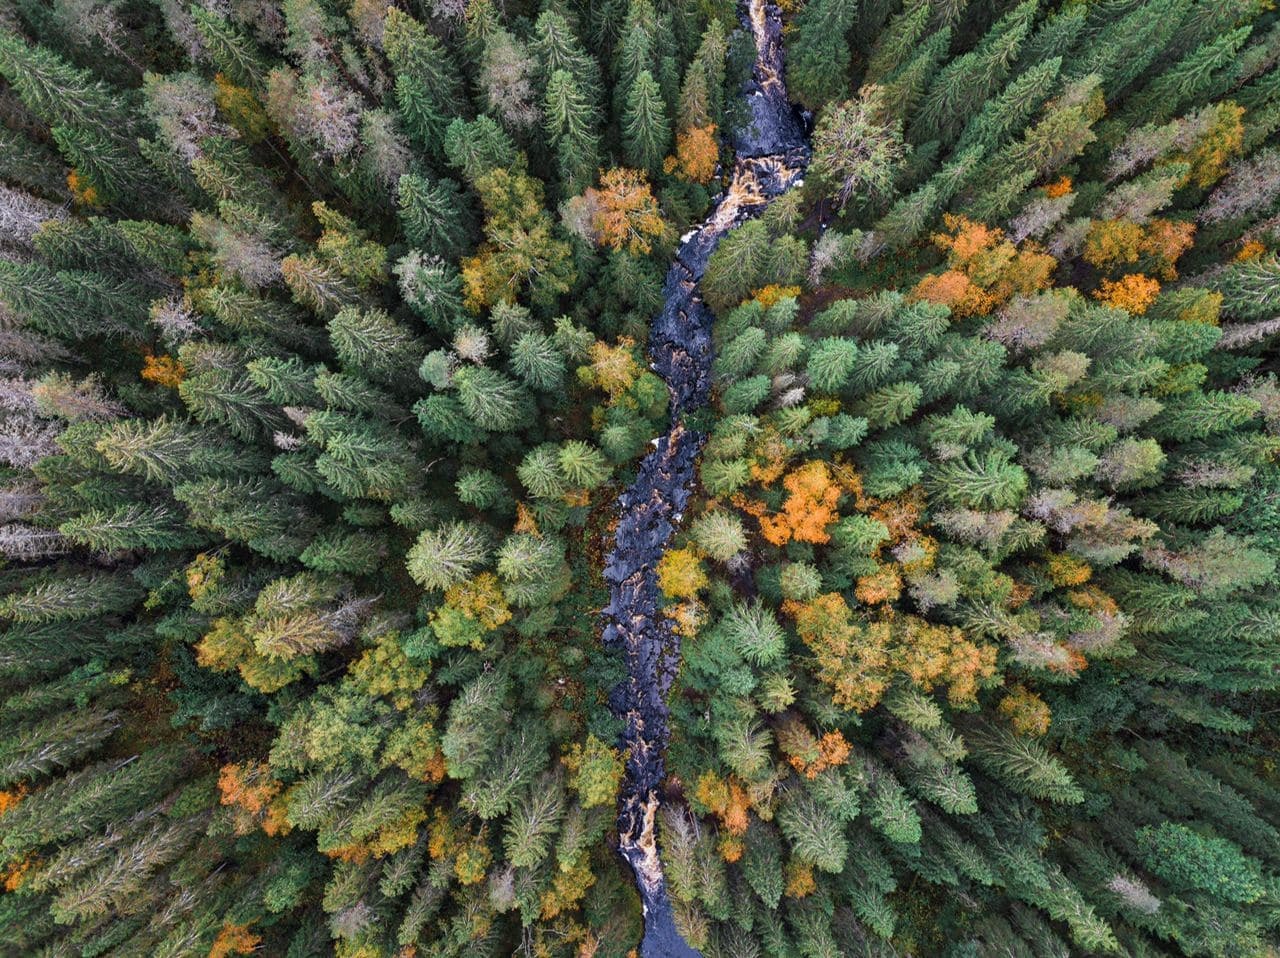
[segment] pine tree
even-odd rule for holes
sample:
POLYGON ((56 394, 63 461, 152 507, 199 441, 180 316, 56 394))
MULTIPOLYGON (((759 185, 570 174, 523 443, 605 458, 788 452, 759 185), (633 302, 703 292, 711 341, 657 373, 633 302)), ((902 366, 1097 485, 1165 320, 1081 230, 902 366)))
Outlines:
POLYGON ((622 118, 624 153, 629 165, 656 173, 661 167, 661 161, 667 151, 671 135, 665 107, 658 86, 648 70, 641 70, 630 88, 622 118))
POLYGON ((109 509, 88 510, 62 524, 59 531, 69 539, 88 548, 105 552, 118 552, 136 549, 161 551, 192 545, 199 541, 185 526, 180 512, 168 505, 148 506, 138 503, 132 503, 109 509))
POLYGON ((838 98, 847 85, 850 57, 847 35, 853 23, 856 10, 855 5, 831 0, 811 0, 796 18, 793 28, 794 40, 787 66, 789 89, 793 96, 808 109, 816 111, 838 98))
POLYGON ((580 90, 572 75, 566 70, 556 70, 548 80, 543 108, 545 128, 557 150, 560 177, 565 194, 577 194, 591 184, 598 166, 598 138, 592 130, 594 117, 590 103, 580 90))
POLYGON ((723 26, 719 20, 712 20, 701 38, 697 53, 687 69, 681 89, 677 118, 679 128, 686 130, 710 125, 718 128, 722 125, 724 109, 725 63, 728 47, 723 26))
MULTIPOLYGON (((895 73, 910 60, 923 36, 931 18, 931 4, 926 0, 920 0, 904 6, 903 10, 894 16, 876 38, 869 56, 865 76, 865 83, 876 83, 895 73)), ((945 25, 938 33, 948 38, 951 34, 945 25)))
POLYGON ((951 39, 949 29, 943 29, 931 35, 916 51, 910 60, 885 79, 881 95, 887 112, 895 116, 910 116, 915 113, 949 48, 951 39))
POLYGON ((150 177, 150 169, 135 155, 136 150, 115 136, 93 128, 56 126, 52 132, 59 150, 75 171, 82 191, 91 192, 95 202, 104 204, 121 203, 136 208, 137 192, 130 192, 130 186, 150 177))
POLYGON ((47 775, 57 769, 64 769, 93 752, 120 727, 119 713, 97 707, 79 711, 65 712, 43 720, 6 730, 4 738, 0 740, 0 785, 7 788, 23 781, 47 775))
POLYGON ((396 74, 395 95, 405 129, 413 140, 438 156, 443 145, 444 132, 452 118, 467 111, 462 83, 450 54, 440 41, 419 23, 397 9, 387 12, 382 46, 396 74))
POLYGON ((7 31, 0 38, 0 70, 27 108, 51 126, 72 130, 78 128, 86 134, 106 135, 127 133, 132 123, 130 99, 94 77, 87 71, 76 68, 45 47, 25 43, 19 36, 7 31))
POLYGON ((1091 74, 1097 76, 1102 86, 1110 92, 1119 93, 1148 67, 1159 54, 1187 15, 1191 5, 1190 0, 1160 0, 1156 3, 1139 5, 1106 25, 1092 37, 1087 47, 1080 46, 1064 68, 1064 75, 1076 80, 1091 74))
POLYGON ((1210 288, 1222 294, 1232 316, 1243 320, 1260 319, 1270 315, 1273 309, 1273 298, 1276 287, 1273 278, 1280 273, 1280 259, 1273 255, 1267 255, 1230 266, 1208 279, 1210 288))
POLYGON ((1006 78, 1023 42, 1030 32, 1038 4, 1037 0, 1027 0, 999 20, 982 39, 973 51, 953 61, 940 71, 931 86, 917 119, 911 126, 911 138, 917 143, 936 138, 948 142, 957 136, 970 116, 976 113, 1006 78))
POLYGON ((1025 73, 1014 78, 1000 94, 988 100, 980 112, 969 121, 955 147, 957 153, 976 144, 991 150, 1000 147, 1021 132, 1051 91, 1061 69, 1062 58, 1055 57, 1036 64, 1025 73))
POLYGON ((235 84, 259 92, 264 89, 268 69, 263 53, 252 40, 230 22, 213 11, 201 8, 191 10, 192 22, 211 58, 222 72, 235 84))
POLYGON ((1132 97, 1128 102, 1131 115, 1143 117, 1144 122, 1164 122, 1189 105, 1199 105, 1200 96, 1211 87, 1216 73, 1234 62, 1240 47, 1249 38, 1250 28, 1246 26, 1217 37, 1196 50, 1164 72, 1139 95, 1132 97))
POLYGON ((979 145, 957 153, 954 159, 935 174, 921 187, 909 195, 899 199, 875 225, 875 230, 865 238, 861 248, 863 255, 875 255, 886 249, 900 249, 917 240, 934 221, 940 211, 963 187, 979 168, 985 149, 979 145))
POLYGON ((857 344, 851 340, 836 338, 829 338, 818 342, 810 352, 806 371, 811 385, 820 392, 838 392, 845 383, 855 364, 857 355, 857 344))
POLYGON ((635 92, 641 73, 649 71, 651 82, 653 69, 657 61, 657 17, 652 4, 647 0, 627 0, 625 23, 622 27, 622 35, 616 51, 614 67, 615 79, 613 102, 613 113, 615 117, 624 117, 635 92))
POLYGON ((457 184, 451 180, 443 179, 433 182, 416 174, 405 174, 399 178, 397 196, 400 220, 407 240, 428 255, 454 259, 467 248, 472 231, 468 208, 457 184))
POLYGON ((878 93, 865 90, 862 98, 837 104, 822 114, 815 128, 813 140, 814 156, 813 173, 843 208, 856 197, 874 201, 892 196, 898 168, 908 151, 903 143, 900 124, 882 119, 878 93))
POLYGON ((539 63, 539 83, 544 96, 551 80, 558 71, 568 72, 592 116, 591 128, 596 125, 595 118, 599 110, 602 92, 599 64, 586 51, 564 16, 552 10, 544 10, 536 22, 532 50, 539 63))
POLYGON ((352 308, 340 312, 329 322, 329 338, 337 355, 345 364, 379 382, 396 388, 412 382, 415 366, 423 350, 422 343, 408 328, 380 310, 362 311, 352 308))
POLYGON ((784 835, 790 843, 793 853, 800 861, 827 872, 839 872, 843 868, 848 852, 848 842, 841 833, 839 821, 829 810, 805 795, 787 803, 779 812, 778 823, 784 835))

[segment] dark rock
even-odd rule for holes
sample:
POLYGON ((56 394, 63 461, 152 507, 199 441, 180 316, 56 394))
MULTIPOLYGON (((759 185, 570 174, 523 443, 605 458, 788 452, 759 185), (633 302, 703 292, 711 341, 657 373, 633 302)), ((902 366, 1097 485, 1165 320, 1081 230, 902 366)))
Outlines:
POLYGON ((665 280, 663 307, 651 326, 649 352, 653 369, 666 383, 670 393, 671 427, 640 464, 634 483, 618 497, 619 517, 603 574, 610 587, 610 602, 603 611, 602 643, 623 655, 629 677, 610 690, 609 706, 623 721, 627 757, 618 813, 619 850, 633 869, 645 910, 641 958, 687 958, 699 955, 680 936, 675 927, 658 853, 656 816, 665 777, 665 752, 669 738, 667 697, 680 663, 679 637, 660 611, 656 568, 691 497, 696 478, 696 462, 706 437, 683 427, 683 415, 705 405, 710 396, 714 317, 699 295, 698 286, 717 243, 732 227, 762 211, 770 200, 796 184, 808 163, 807 118, 790 106, 783 81, 780 12, 765 0, 740 0, 740 22, 755 35, 758 55, 752 77, 743 91, 751 107, 752 123, 731 138, 738 155, 733 185, 719 200, 709 219, 682 244, 665 280))

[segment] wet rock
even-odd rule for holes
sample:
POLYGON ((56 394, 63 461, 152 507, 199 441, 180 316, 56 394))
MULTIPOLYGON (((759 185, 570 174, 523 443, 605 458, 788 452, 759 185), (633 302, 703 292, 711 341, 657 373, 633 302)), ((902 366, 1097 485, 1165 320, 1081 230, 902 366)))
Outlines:
POLYGON ((706 437, 683 426, 683 415, 706 404, 710 394, 714 317, 697 289, 717 242, 733 227, 765 210, 769 201, 799 182, 809 161, 806 118, 789 105, 783 80, 780 12, 764 0, 740 1, 740 21, 754 36, 759 55, 745 91, 753 121, 731 138, 738 155, 730 185, 701 226, 684 240, 664 282, 664 306, 651 326, 649 351, 652 368, 666 382, 670 395, 671 426, 641 463, 634 483, 618 497, 619 518, 604 569, 611 599, 602 613, 602 643, 624 657, 628 676, 609 693, 609 705, 624 722, 623 743, 627 753, 618 817, 619 849, 633 870, 644 908, 643 958, 685 958, 698 955, 676 931, 662 871, 656 823, 665 774, 665 752, 669 739, 667 697, 680 663, 679 637, 661 613, 656 569, 690 500, 696 480, 696 462, 706 437))
POLYGON ((782 27, 780 10, 773 4, 749 3, 739 5, 739 19, 743 27, 753 33, 757 48, 757 59, 743 93, 752 115, 751 121, 742 129, 733 132, 732 141, 738 156, 752 157, 781 154, 806 144, 806 122, 801 112, 792 106, 787 96, 783 72, 782 27))

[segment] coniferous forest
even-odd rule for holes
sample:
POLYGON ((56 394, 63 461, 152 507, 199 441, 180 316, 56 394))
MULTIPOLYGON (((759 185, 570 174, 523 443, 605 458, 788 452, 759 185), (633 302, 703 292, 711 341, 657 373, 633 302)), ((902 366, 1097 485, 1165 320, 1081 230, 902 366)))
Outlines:
POLYGON ((1270 0, 75 0, 0 0, 0 954, 46 958, 312 958, 730 958, 1180 956, 1274 958, 1280 945, 1280 16, 1270 0))

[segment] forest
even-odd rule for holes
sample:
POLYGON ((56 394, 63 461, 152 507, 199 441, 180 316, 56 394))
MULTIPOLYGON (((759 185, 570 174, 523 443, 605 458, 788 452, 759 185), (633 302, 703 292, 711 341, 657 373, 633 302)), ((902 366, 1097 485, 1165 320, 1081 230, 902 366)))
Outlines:
POLYGON ((1070 958, 1275 958, 1280 946, 1280 22, 1275 0, 0 0, 0 955, 41 958, 1070 958))

